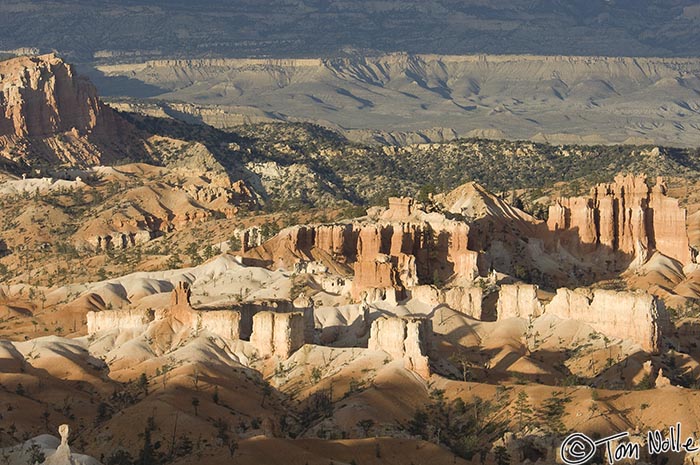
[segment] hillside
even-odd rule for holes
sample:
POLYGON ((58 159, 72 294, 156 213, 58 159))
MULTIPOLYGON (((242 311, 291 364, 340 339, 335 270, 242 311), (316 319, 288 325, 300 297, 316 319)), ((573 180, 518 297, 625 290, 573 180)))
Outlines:
POLYGON ((694 147, 700 144, 700 60, 696 58, 627 58, 596 56, 468 55, 365 54, 357 52, 316 59, 196 59, 135 61, 98 65, 95 70, 85 69, 105 95, 110 96, 118 109, 148 109, 154 114, 165 114, 226 129, 246 123, 273 121, 310 121, 340 131, 349 138, 363 142, 403 145, 424 142, 439 142, 457 137, 486 137, 494 139, 522 139, 559 144, 651 144, 694 147), (125 100, 146 97, 150 100, 125 100))

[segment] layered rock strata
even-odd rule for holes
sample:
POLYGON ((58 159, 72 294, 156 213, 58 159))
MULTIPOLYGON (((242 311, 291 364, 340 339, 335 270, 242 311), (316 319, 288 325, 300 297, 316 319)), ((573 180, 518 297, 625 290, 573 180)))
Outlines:
POLYGON ((305 325, 304 314, 300 312, 288 313, 277 313, 265 311, 256 314, 253 318, 253 331, 251 337, 251 342, 257 351, 259 356, 265 358, 275 356, 283 359, 287 359, 297 350, 305 344, 305 325))
POLYGON ((241 328, 241 312, 234 310, 211 310, 199 311, 192 308, 190 302, 190 289, 188 284, 180 281, 171 294, 170 305, 166 308, 155 311, 139 310, 130 309, 98 312, 91 311, 87 313, 87 326, 88 334, 117 329, 122 330, 130 330, 143 328, 153 322, 167 322, 174 332, 186 331, 196 335, 203 331, 228 339, 239 339, 241 328))
POLYGON ((553 315, 563 319, 571 319, 587 323, 597 331, 611 337, 630 340, 638 344, 646 351, 654 353, 658 352, 661 347, 662 328, 666 325, 668 318, 663 302, 654 296, 646 293, 623 292, 598 289, 593 290, 583 289, 570 290, 563 288, 557 290, 555 297, 545 308, 544 313, 548 315, 553 315))
POLYGON ((483 305, 483 289, 479 287, 464 287, 458 286, 445 289, 439 289, 433 286, 421 285, 412 289, 410 297, 417 300, 436 307, 443 304, 458 312, 478 320, 485 320, 483 305))
POLYGON ((87 328, 88 334, 94 334, 101 331, 116 330, 130 330, 144 327, 153 321, 154 317, 153 313, 143 310, 137 310, 127 309, 125 310, 101 311, 97 312, 93 311, 87 312, 87 328))
POLYGON ((499 321, 510 318, 535 318, 541 315, 543 311, 543 307, 537 295, 538 286, 531 284, 505 284, 500 287, 497 305, 497 320, 499 321))
POLYGON ((382 317, 372 322, 368 346, 368 350, 385 351, 393 360, 403 360, 405 368, 415 372, 425 379, 430 378, 430 367, 428 353, 432 330, 430 321, 426 319, 390 317, 382 317))
POLYGON ((249 261, 264 259, 274 266, 292 269, 301 261, 320 261, 325 263, 333 270, 354 271, 354 277, 351 290, 352 297, 359 301, 363 294, 374 289, 394 289, 398 298, 405 297, 405 291, 423 283, 442 283, 451 280, 459 282, 471 282, 479 273, 477 265, 478 253, 468 249, 469 229, 467 223, 448 220, 440 214, 428 214, 416 208, 412 199, 392 198, 389 202, 390 208, 375 222, 357 222, 341 224, 310 226, 298 226, 285 229, 273 239, 249 252, 246 256, 249 261))
POLYGON ((309 324, 313 332, 313 309, 306 309, 302 312, 284 312, 294 307, 288 302, 257 302, 244 304, 238 309, 201 310, 193 309, 190 303, 191 287, 185 282, 179 282, 172 292, 169 306, 155 311, 127 310, 87 312, 88 334, 92 335, 101 331, 147 329, 150 334, 161 335, 164 328, 174 336, 173 341, 191 336, 197 336, 203 332, 229 340, 236 340, 248 338, 260 356, 265 358, 275 356, 286 360, 305 343, 309 324))
POLYGON ((625 254, 635 263, 642 264, 653 251, 657 251, 684 264, 692 263, 693 259, 686 228, 687 211, 680 207, 677 199, 667 197, 665 184, 659 177, 654 188, 649 187, 644 176, 618 175, 612 184, 600 184, 592 189, 589 197, 562 198, 550 207, 547 225, 550 231, 566 235, 573 235, 584 251, 600 250, 625 254))
POLYGON ((133 159, 150 159, 144 140, 135 128, 117 113, 99 100, 95 87, 85 78, 78 76, 73 67, 53 54, 27 57, 18 57, 0 62, 0 155, 15 161, 30 163, 48 163, 86 166, 119 162, 126 157, 133 159))
POLYGON ((107 126, 115 117, 114 112, 99 101, 95 87, 87 79, 78 77, 72 67, 53 54, 39 56, 14 58, 0 63, 0 72, 2 79, 0 86, 0 137, 7 136, 20 138, 27 137, 47 137, 55 134, 74 130, 83 133, 90 131, 99 125, 107 126))

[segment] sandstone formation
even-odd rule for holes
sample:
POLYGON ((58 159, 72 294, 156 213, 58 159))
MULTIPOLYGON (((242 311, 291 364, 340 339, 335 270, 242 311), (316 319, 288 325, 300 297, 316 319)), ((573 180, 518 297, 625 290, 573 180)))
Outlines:
POLYGON ((661 332, 668 318, 662 301, 647 293, 605 290, 599 289, 592 290, 584 289, 571 290, 562 288, 557 290, 556 297, 545 307, 544 314, 556 316, 560 318, 577 320, 588 324, 596 330, 611 337, 630 340, 640 345, 644 350, 654 353, 659 351, 661 347, 661 332))
POLYGON ((549 208, 548 230, 558 233, 560 238, 580 246, 583 252, 598 250, 605 252, 618 252, 629 257, 628 263, 642 264, 653 251, 657 251, 686 265, 692 262, 693 258, 686 230, 686 210, 680 207, 677 200, 666 196, 666 187, 661 178, 657 179, 656 185, 652 188, 647 187, 645 176, 618 175, 612 184, 600 184, 592 189, 589 197, 562 198, 549 208))
POLYGON ((354 271, 351 294, 356 300, 360 300, 362 295, 377 289, 394 291, 399 299, 405 297, 405 291, 422 283, 451 281, 469 284, 479 273, 477 265, 478 253, 469 249, 469 226, 463 222, 449 220, 437 213, 428 214, 416 207, 411 198, 390 198, 388 208, 376 222, 359 221, 339 224, 311 226, 297 226, 285 229, 277 236, 261 246, 249 251, 245 256, 250 260, 267 260, 274 267, 294 268, 298 262, 321 261, 334 271, 354 271))
POLYGON ((139 310, 127 309, 125 310, 99 311, 100 312, 91 311, 87 313, 87 328, 88 334, 94 334, 98 332, 116 329, 121 330, 128 330, 141 328, 153 321, 154 315, 144 310, 139 310))
MULTIPOLYGON (((97 252, 112 249, 126 249, 146 242, 175 230, 183 230, 195 223, 202 223, 216 216, 223 216, 230 218, 236 215, 243 204, 251 209, 256 200, 253 192, 241 181, 232 183, 227 187, 215 185, 204 179, 195 179, 181 186, 172 186, 162 182, 155 182, 149 185, 136 187, 126 192, 121 203, 111 208, 103 210, 80 227, 74 237, 74 242, 78 248, 97 252)), ((154 176, 163 176, 166 171, 151 167, 148 172, 154 176)))
POLYGON ((313 311, 307 308, 304 312, 290 312, 294 307, 290 302, 282 301, 278 302, 268 301, 248 302, 230 309, 193 309, 190 302, 191 290, 188 284, 183 281, 177 284, 171 293, 170 305, 154 312, 142 310, 89 311, 87 315, 88 334, 92 335, 102 331, 116 330, 135 330, 148 328, 149 334, 173 341, 191 336, 197 336, 203 332, 229 340, 249 339, 261 357, 275 356, 286 359, 304 344, 307 336, 311 336, 313 331, 313 311))
POLYGON ((262 235, 259 227, 251 227, 239 232, 237 236, 241 243, 241 251, 244 252, 259 246, 263 243, 262 235))
POLYGON ((172 331, 196 335, 203 331, 230 340, 240 339, 241 329, 241 311, 231 309, 223 310, 194 310, 190 303, 190 288, 186 282, 179 282, 171 294, 170 305, 163 309, 156 310, 155 312, 131 309, 95 312, 90 310, 87 315, 87 326, 88 334, 117 329, 122 330, 129 330, 142 328, 153 322, 158 323, 165 322, 172 331))
POLYGON ((436 307, 439 305, 444 304, 454 310, 478 320, 484 320, 485 316, 483 312, 483 289, 479 287, 466 287, 458 286, 445 289, 439 289, 433 286, 422 285, 416 287, 411 290, 411 298, 431 305, 436 307))
POLYGON ((428 347, 432 330, 429 320, 417 318, 382 317, 372 322, 368 346, 368 350, 384 351, 394 360, 403 360, 406 368, 415 372, 425 379, 430 378, 430 366, 428 356, 428 347))
POLYGON ((0 90, 0 136, 31 137, 46 137, 57 133, 70 131, 74 129, 80 132, 86 132, 105 122, 105 118, 112 118, 111 111, 99 102, 95 88, 88 80, 76 76, 74 69, 54 54, 31 57, 22 57, 5 61, 0 64, 0 74, 2 74, 2 86, 0 90))
POLYGON ((251 337, 251 343, 257 349, 259 356, 265 358, 275 356, 281 359, 287 359, 297 350, 303 346, 305 342, 305 323, 303 313, 298 312, 290 313, 278 313, 265 311, 254 314, 253 321, 253 331, 251 337))
POLYGON ((229 340, 233 340, 240 339, 241 315, 240 311, 224 310, 213 310, 209 311, 202 311, 198 312, 199 319, 198 324, 198 330, 203 330, 220 337, 229 340))
POLYGON ((543 310, 542 305, 537 296, 537 286, 532 284, 505 284, 500 287, 497 306, 497 318, 499 321, 510 318, 535 318, 541 315, 543 310))
POLYGON ((77 460, 73 459, 70 448, 68 444, 68 438, 70 434, 70 427, 64 423, 58 429, 61 439, 61 443, 54 453, 46 458, 42 465, 72 465, 77 464, 77 460))
POLYGON ((396 221, 400 221, 412 215, 414 208, 414 199, 406 197, 396 198, 392 197, 388 199, 388 210, 383 214, 382 218, 389 221, 395 220, 396 221))
MULTIPOLYGON (((38 151, 37 155, 47 161, 84 165, 94 165, 106 160, 113 161, 131 151, 139 157, 146 158, 142 141, 134 144, 137 140, 133 127, 99 100, 95 87, 85 78, 78 76, 73 68, 54 54, 19 57, 0 62, 0 149, 16 146, 19 141, 38 140, 44 144, 29 150, 38 151), (113 147, 109 148, 118 138, 122 153, 118 154, 113 147)), ((14 159, 27 155, 20 152, 9 151, 6 155, 14 159)))

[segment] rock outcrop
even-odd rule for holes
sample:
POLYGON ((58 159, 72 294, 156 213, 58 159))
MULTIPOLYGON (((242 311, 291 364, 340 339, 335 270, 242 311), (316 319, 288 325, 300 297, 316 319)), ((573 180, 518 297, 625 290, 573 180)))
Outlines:
POLYGON ((251 337, 251 342, 261 357, 265 358, 274 356, 285 360, 305 344, 305 327, 304 314, 300 312, 286 313, 279 313, 264 311, 253 315, 253 329, 251 337))
POLYGON ((79 462, 73 458, 70 448, 68 444, 68 440, 70 433, 70 427, 63 423, 58 429, 61 439, 61 443, 53 454, 49 455, 41 465, 73 465, 79 462))
POLYGON ((426 303, 435 307, 442 304, 446 305, 456 311, 478 320, 482 320, 486 317, 483 312, 483 289, 479 287, 464 287, 458 286, 445 289, 439 289, 433 286, 422 285, 416 287, 411 290, 411 298, 426 303))
POLYGON ((677 200, 666 196, 666 187, 661 178, 657 179, 656 185, 652 188, 647 187, 645 176, 619 175, 612 184, 600 184, 592 189, 589 197, 562 198, 549 208, 548 230, 556 233, 565 242, 577 242, 583 252, 598 250, 606 252, 619 252, 629 257, 628 263, 642 264, 653 251, 657 251, 685 265, 691 263, 693 259, 686 228, 686 210, 680 207, 677 200))
POLYGON ((144 310, 124 309, 126 310, 98 311, 100 312, 90 311, 87 314, 87 330, 88 334, 94 334, 101 331, 116 330, 129 330, 142 328, 146 326, 154 319, 154 315, 150 312, 144 310))
POLYGON ((429 347, 432 330, 429 320, 417 318, 382 317, 372 322, 368 346, 368 350, 384 351, 394 360, 403 360, 406 368, 415 372, 425 379, 430 378, 430 366, 428 356, 429 347))
POLYGON ((207 311, 201 311, 197 312, 199 317, 198 326, 198 330, 203 330, 220 337, 229 340, 233 340, 240 339, 241 315, 240 311, 226 310, 211 310, 207 311))
POLYGON ((2 85, 0 89, 0 136, 29 137, 45 137, 64 132, 75 130, 83 133, 91 130, 113 116, 112 111, 99 101, 95 87, 86 79, 77 76, 72 66, 68 65, 54 54, 38 56, 14 58, 0 63, 0 74, 2 74, 2 85))
POLYGON ((630 340, 638 344, 646 351, 654 353, 660 351, 662 329, 667 323, 668 317, 662 301, 648 293, 594 289, 596 290, 581 289, 571 290, 563 288, 557 290, 555 297, 545 308, 544 313, 564 319, 571 319, 580 321, 590 325, 597 331, 611 337, 630 340))
POLYGON ((404 198, 391 198, 389 202, 390 208, 383 212, 376 221, 360 221, 330 225, 296 226, 281 231, 276 237, 246 254, 248 260, 264 260, 276 267, 291 269, 298 268, 298 262, 321 261, 332 271, 354 272, 351 294, 357 300, 361 300, 363 294, 377 290, 393 290, 399 298, 405 297, 405 291, 420 284, 453 281, 469 283, 480 273, 477 266, 478 252, 469 249, 469 226, 463 222, 449 220, 437 213, 429 214, 417 208, 412 199, 404 198))
POLYGON ((241 337, 242 319, 241 311, 232 309, 218 310, 194 310, 190 303, 191 290, 187 282, 179 282, 171 294, 170 305, 166 308, 153 311, 131 309, 108 311, 90 311, 87 315, 87 324, 88 334, 112 330, 130 330, 143 328, 152 323, 166 323, 169 329, 176 333, 183 333, 197 335, 203 331, 232 341, 241 337))
MULTIPOLYGON (((36 154, 51 162, 67 162, 73 164, 92 165, 107 161, 116 161, 117 157, 133 150, 139 150, 129 155, 146 158, 143 143, 132 145, 136 140, 134 128, 114 111, 99 100, 95 87, 85 78, 78 76, 73 67, 52 53, 47 55, 18 57, 0 62, 0 150, 9 147, 21 147, 16 142, 22 140, 40 140, 45 144, 41 147, 32 149, 42 152, 36 154), (106 147, 118 140, 122 153, 106 147), (94 144, 99 139, 107 144, 94 144)), ((28 154, 16 152, 9 155, 14 159, 28 154)))
POLYGON ((505 284, 500 287, 497 306, 497 320, 499 321, 510 318, 535 318, 541 315, 543 311, 543 307, 537 296, 538 286, 531 284, 505 284))

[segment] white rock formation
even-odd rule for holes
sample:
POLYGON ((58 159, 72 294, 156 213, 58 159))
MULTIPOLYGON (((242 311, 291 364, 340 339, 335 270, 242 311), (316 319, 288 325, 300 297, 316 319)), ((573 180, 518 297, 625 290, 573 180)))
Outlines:
POLYGON ((542 305, 537 296, 538 286, 531 284, 507 284, 501 285, 498 298, 497 309, 497 320, 499 321, 510 318, 535 318, 541 315, 543 311, 542 305))
POLYGON ((278 313, 267 311, 257 313, 253 317, 253 329, 251 337, 251 342, 258 352, 261 357, 269 357, 274 356, 284 359, 289 358, 293 353, 304 345, 305 341, 304 331, 305 329, 304 317, 303 313, 298 312, 290 313, 278 313))
POLYGON ((557 290, 556 296, 545 308, 545 313, 565 319, 574 319, 588 324, 596 330, 608 336, 630 340, 637 343, 645 350, 653 353, 658 352, 661 347, 661 328, 668 319, 663 302, 654 296, 640 292, 616 291, 597 289, 593 290, 583 289, 570 290, 563 288, 557 290))
POLYGON ((422 285, 411 288, 411 298, 433 306, 444 304, 454 310, 479 320, 483 319, 483 310, 482 306, 483 296, 483 290, 479 287, 464 287, 460 286, 443 289, 439 289, 433 286, 427 285, 422 285))
POLYGON ((88 334, 94 334, 100 331, 112 330, 114 329, 123 330, 136 329, 141 328, 149 324, 153 319, 153 315, 145 310, 124 309, 126 310, 98 311, 100 312, 89 311, 87 314, 87 328, 88 334))
POLYGON ((426 319, 410 319, 395 317, 383 317, 374 321, 371 326, 368 350, 384 351, 393 359, 399 360, 403 359, 406 368, 415 372, 425 379, 430 378, 430 368, 428 356, 428 348, 431 334, 430 322, 426 319))

